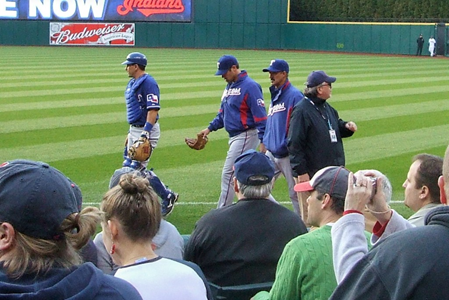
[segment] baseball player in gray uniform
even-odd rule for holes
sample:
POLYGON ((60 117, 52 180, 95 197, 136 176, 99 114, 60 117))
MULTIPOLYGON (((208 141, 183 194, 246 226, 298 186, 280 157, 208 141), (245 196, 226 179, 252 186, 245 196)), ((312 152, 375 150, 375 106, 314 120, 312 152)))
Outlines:
MULTIPOLYGON (((201 131, 202 136, 207 136, 210 132, 225 128, 229 135, 229 148, 223 169, 222 174, 221 192, 218 204, 218 208, 232 204, 235 195, 233 181, 233 176, 234 172, 233 168, 235 159, 241 154, 247 150, 252 149, 256 149, 263 138, 267 116, 261 86, 247 75, 247 71, 239 69, 239 64, 236 58, 230 55, 224 55, 219 60, 217 64, 218 69, 215 75, 220 76, 227 81, 227 85, 222 95, 220 108, 215 118, 212 120, 207 128, 201 131)), ((260 144, 261 151, 265 151, 264 145, 260 144)))

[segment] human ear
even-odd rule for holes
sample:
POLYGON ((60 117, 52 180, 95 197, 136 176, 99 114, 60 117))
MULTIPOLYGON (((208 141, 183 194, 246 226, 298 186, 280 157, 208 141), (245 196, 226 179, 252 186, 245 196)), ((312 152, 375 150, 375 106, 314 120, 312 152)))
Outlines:
POLYGON ((10 223, 5 222, 0 224, 0 251, 8 250, 9 249, 13 246, 15 238, 15 231, 13 227, 10 223))
POLYGON ((445 192, 444 185, 445 185, 443 176, 440 176, 438 180, 438 185, 440 189, 440 202, 445 205, 447 205, 447 200, 445 192))

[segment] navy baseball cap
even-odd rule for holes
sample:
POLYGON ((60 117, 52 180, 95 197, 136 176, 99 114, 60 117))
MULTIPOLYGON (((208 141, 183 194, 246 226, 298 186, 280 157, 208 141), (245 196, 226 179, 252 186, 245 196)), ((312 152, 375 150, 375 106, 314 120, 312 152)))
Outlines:
POLYGON ((240 183, 253 186, 262 185, 271 182, 274 176, 274 165, 270 159, 264 154, 260 152, 253 150, 248 150, 239 156, 235 161, 234 166, 234 170, 235 176, 240 183))
POLYGON ((79 212, 78 205, 82 199, 80 197, 81 193, 74 183, 58 170, 45 163, 26 160, 14 160, 0 164, 0 222, 9 222, 17 231, 30 237, 48 240, 60 240, 65 237, 60 227, 64 219, 71 214, 79 212))
POLYGON ((268 68, 263 69, 263 72, 279 72, 284 71, 288 73, 289 71, 289 67, 288 63, 284 60, 280 59, 274 59, 276 60, 271 60, 270 65, 268 68))
POLYGON ((347 192, 349 171, 343 167, 334 166, 330 166, 324 168, 320 170, 314 175, 310 181, 298 183, 294 187, 295 192, 302 192, 309 191, 318 190, 323 193, 327 193, 331 196, 335 196, 341 198, 345 198, 347 192))
POLYGON ((307 87, 314 87, 319 85, 323 83, 324 82, 328 83, 332 83, 336 81, 336 77, 332 77, 327 75, 325 72, 320 70, 321 71, 312 71, 309 75, 307 79, 307 82, 305 83, 307 87))
POLYGON ((230 55, 225 55, 221 57, 220 58, 217 63, 217 69, 218 69, 215 75, 222 75, 226 73, 233 65, 238 65, 238 61, 237 60, 234 56, 230 55))

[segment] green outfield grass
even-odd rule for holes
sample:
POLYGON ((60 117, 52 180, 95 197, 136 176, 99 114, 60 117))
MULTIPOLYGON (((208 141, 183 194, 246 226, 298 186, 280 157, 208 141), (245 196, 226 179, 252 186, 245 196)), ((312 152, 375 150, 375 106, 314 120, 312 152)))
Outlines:
MULTIPOLYGON (((190 233, 196 221, 205 213, 214 207, 219 195, 221 171, 227 149, 227 136, 224 130, 212 133, 207 148, 202 151, 193 151, 184 144, 184 138, 193 136, 211 122, 219 107, 219 102, 225 83, 221 77, 214 76, 217 59, 224 54, 234 54, 239 60, 242 69, 263 86, 267 108, 270 100, 268 74, 261 71, 275 58, 284 58, 290 63, 290 81, 301 90, 310 71, 321 69, 338 78, 334 86, 331 102, 344 120, 354 120, 360 129, 354 136, 344 141, 348 168, 355 171, 359 169, 377 169, 389 176, 394 188, 394 200, 402 200, 403 192, 402 185, 414 154, 425 152, 442 156, 449 141, 449 60, 444 58, 416 57, 399 57, 283 51, 170 49, 44 47, 0 47, 0 161, 21 158, 45 161, 58 168, 77 183, 83 191, 85 203, 94 205, 100 201, 113 171, 121 165, 124 139, 128 129, 123 94, 128 79, 122 63, 130 51, 142 51, 149 59, 148 72, 155 77, 161 87, 161 103, 160 120, 162 136, 151 162, 151 166, 164 182, 180 194, 180 202, 168 220, 178 227, 181 233, 190 233)), ((276 182, 273 195, 290 208, 285 179, 276 182)), ((393 206, 406 216, 412 213, 400 203, 393 206)))

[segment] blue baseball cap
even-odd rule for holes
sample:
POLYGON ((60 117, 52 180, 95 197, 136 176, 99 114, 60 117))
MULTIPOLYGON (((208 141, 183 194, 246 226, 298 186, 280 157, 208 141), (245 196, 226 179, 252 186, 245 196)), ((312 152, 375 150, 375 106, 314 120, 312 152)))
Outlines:
POLYGON ((235 160, 234 167, 234 172, 235 176, 240 183, 247 185, 255 186, 260 185, 266 184, 272 181, 275 171, 273 162, 264 154, 251 149, 247 151, 242 154, 235 160))
POLYGON ((327 75, 325 72, 320 70, 321 71, 312 71, 309 75, 307 79, 307 82, 305 83, 307 87, 314 87, 319 85, 323 83, 324 82, 328 83, 332 83, 336 81, 336 77, 332 77, 327 75))
POLYGON ((26 160, 14 160, 0 164, 0 221, 10 223, 17 231, 30 237, 48 240, 60 240, 64 238, 64 234, 61 230, 61 225, 64 219, 73 213, 79 212, 79 208, 81 197, 81 193, 77 186, 58 170, 45 163, 26 160))
POLYGON ((218 60, 217 65, 217 69, 218 69, 215 75, 222 75, 226 73, 233 65, 238 65, 238 61, 237 60, 234 56, 230 55, 224 55, 218 60))
POLYGON ((263 69, 263 72, 279 72, 284 71, 288 73, 289 71, 289 66, 287 62, 285 60, 281 59, 274 59, 276 60, 271 60, 270 65, 268 68, 263 69))

